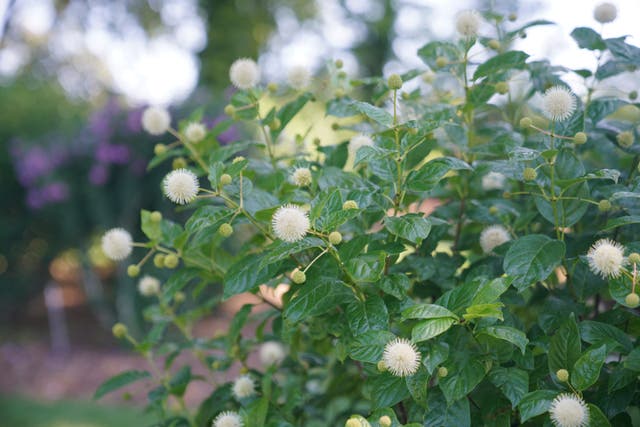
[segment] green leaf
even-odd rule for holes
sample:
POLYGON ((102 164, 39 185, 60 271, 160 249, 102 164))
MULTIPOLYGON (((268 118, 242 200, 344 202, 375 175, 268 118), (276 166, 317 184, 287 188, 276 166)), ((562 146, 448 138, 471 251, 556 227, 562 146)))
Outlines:
POLYGON ((280 240, 275 241, 267 247, 261 257, 261 261, 258 266, 259 270, 265 268, 269 265, 285 259, 291 255, 296 254, 309 249, 314 248, 324 247, 325 245, 321 239, 314 237, 306 237, 299 241, 291 243, 280 240))
POLYGON ((452 403, 447 402, 442 392, 438 388, 429 390, 428 401, 427 400, 429 411, 425 414, 424 427, 442 427, 444 426, 467 427, 471 426, 470 404, 468 399, 464 398, 452 403))
POLYGON ((283 130, 291 120, 314 96, 310 93, 304 93, 294 100, 286 104, 278 111, 277 116, 281 123, 279 130, 283 130))
POLYGON ((431 228, 431 222, 420 214, 405 214, 407 215, 392 217, 386 217, 384 221, 384 225, 390 233, 398 236, 415 244, 419 244, 429 235, 431 228))
POLYGON ((375 282, 380 279, 384 270, 385 260, 385 254, 381 252, 374 254, 366 254, 351 259, 347 261, 345 267, 355 281, 360 282, 375 282))
POLYGON ((357 101, 353 101, 351 105, 354 109, 356 111, 366 116, 370 119, 387 128, 393 126, 393 117, 387 111, 380 108, 364 102, 357 101))
POLYGON ((522 291, 531 285, 546 279, 562 261, 565 253, 565 244, 557 240, 553 240, 546 236, 542 235, 532 234, 520 238, 513 243, 507 252, 504 259, 503 266, 506 273, 515 278, 513 284, 520 291, 522 291))
POLYGON ((177 396, 183 396, 190 381, 192 377, 191 370, 191 366, 183 366, 171 379, 169 383, 169 390, 170 394, 177 396))
POLYGON ((428 319, 420 322, 415 325, 412 330, 412 340, 415 342, 425 341, 437 336, 447 331, 456 321, 454 318, 447 317, 445 318, 428 319))
POLYGON ((423 364, 425 365, 429 374, 433 373, 435 369, 445 361, 446 361, 449 355, 449 345, 444 342, 431 342, 426 352, 423 352, 424 356, 423 364))
POLYGON ((626 216, 610 219, 608 221, 604 227, 601 231, 607 231, 623 226, 627 225, 640 223, 640 215, 634 215, 632 216, 626 216))
POLYGON ((529 384, 529 376, 527 372, 521 369, 512 367, 511 368, 495 367, 489 374, 489 378, 492 383, 502 391, 505 396, 509 399, 513 407, 515 408, 523 397, 528 392, 529 384))
POLYGON ((439 379, 439 385, 444 394, 447 401, 450 404, 464 397, 468 394, 481 382, 485 375, 484 365, 475 360, 473 360, 468 363, 464 363, 457 372, 451 372, 446 377, 439 379))
POLYGON ((574 387, 579 391, 585 390, 595 383, 600 375, 600 371, 603 365, 607 355, 607 348, 606 344, 591 350, 584 353, 576 362, 570 372, 570 380, 574 387))
POLYGON ((529 55, 521 51, 509 51, 504 53, 496 55, 478 66, 473 76, 473 80, 492 75, 513 69, 525 69, 525 63, 529 55))
POLYGON ((339 280, 326 278, 322 278, 317 281, 307 281, 294 295, 289 302, 285 305, 283 314, 286 319, 292 322, 299 322, 309 317, 325 313, 339 305, 354 298, 353 292, 349 286, 339 280))
POLYGON ((451 318, 457 321, 458 316, 449 310, 441 306, 434 304, 418 304, 405 309, 402 313, 402 320, 413 319, 426 319, 447 318, 451 318))
POLYGON ((391 406, 407 398, 410 394, 403 377, 397 377, 386 372, 378 376, 370 377, 366 384, 366 388, 373 403, 375 409, 391 406))
POLYGON ((380 289, 387 294, 391 295, 397 299, 400 300, 404 299, 407 295, 407 291, 408 291, 411 285, 409 278, 404 274, 391 274, 383 276, 381 280, 376 284, 380 289))
POLYGON ((280 262, 273 263, 268 265, 263 268, 260 267, 264 255, 260 254, 248 258, 243 256, 227 270, 224 282, 224 291, 223 296, 225 299, 237 294, 250 290, 267 281, 273 277, 280 267, 280 262))
POLYGON ((242 328, 243 328, 247 321, 250 313, 253 307, 253 304, 245 304, 237 311, 232 320, 228 328, 228 331, 226 339, 228 348, 231 348, 236 342, 240 336, 242 328))
POLYGON ((379 295, 368 295, 365 301, 357 300, 347 305, 346 311, 348 323, 353 335, 358 335, 370 330, 382 330, 388 328, 389 317, 387 309, 383 300, 379 295))
POLYGON ((412 191, 428 191, 434 188, 443 177, 451 170, 470 170, 473 168, 464 161, 450 157, 441 157, 430 161, 424 164, 420 169, 410 172, 406 181, 407 188, 412 191))
POLYGON ((141 228, 144 234, 151 240, 156 242, 160 240, 162 232, 160 226, 160 222, 155 222, 151 220, 151 212, 147 210, 141 210, 141 228))
POLYGON ((602 38, 599 33, 590 28, 586 27, 578 27, 573 30, 570 35, 577 43, 580 48, 592 50, 603 50, 607 48, 602 38))
POLYGON ((480 304, 474 305, 467 308, 466 313, 462 315, 464 319, 469 320, 480 318, 496 318, 502 320, 504 320, 502 312, 502 308, 505 307, 503 303, 497 302, 499 303, 480 304))
POLYGON ((424 367, 420 367, 417 373, 414 374, 405 378, 406 384, 409 391, 415 402, 425 409, 427 408, 427 393, 430 376, 424 367))
POLYGON ((477 292, 474 297, 472 303, 473 305, 493 303, 507 290, 512 281, 512 277, 500 277, 489 281, 483 282, 478 288, 477 292))
POLYGON ((595 124, 610 115, 616 112, 619 108, 623 106, 628 105, 628 103, 619 99, 607 97, 608 98, 599 98, 594 100, 588 105, 587 110, 588 115, 591 120, 595 124))
MULTIPOLYGON (((437 57, 445 57, 451 64, 455 64, 460 58, 462 56, 458 46, 450 42, 435 41, 428 43, 418 50, 418 56, 433 70, 439 69, 436 63, 437 57)), ((449 64, 444 68, 450 68, 449 64)))
POLYGON ((551 338, 548 355, 548 364, 551 375, 554 375, 560 369, 565 369, 570 371, 576 362, 580 358, 581 352, 581 341, 578 329, 573 312, 568 319, 562 324, 551 338))
POLYGON ((606 415, 601 411, 599 407, 593 404, 589 403, 587 405, 589 409, 589 427, 612 427, 606 415))
POLYGON ((384 349, 384 346, 395 338, 395 335, 390 332, 386 331, 371 330, 359 335, 349 344, 349 354, 352 359, 365 362, 376 363, 381 360, 384 349))
POLYGON ((152 377, 148 371, 133 370, 129 370, 110 378, 101 384, 96 391, 92 399, 99 399, 107 394, 139 380, 152 377))
POLYGON ((624 366, 625 368, 636 372, 640 372, 640 346, 629 353, 624 362, 624 366))
POLYGON ((537 390, 524 395, 517 405, 520 413, 520 421, 523 423, 532 418, 548 411, 551 403, 558 393, 556 391, 546 390, 537 390))
POLYGON ((498 339, 507 341, 513 344, 520 349, 523 355, 524 355, 528 341, 525 333, 513 327, 499 325, 497 326, 492 326, 486 327, 477 332, 480 334, 484 334, 498 339))
POLYGON ((581 336, 584 341, 595 346, 606 344, 609 352, 623 350, 627 352, 632 350, 633 346, 631 340, 625 333, 615 326, 595 321, 585 320, 580 323, 579 327, 581 336))

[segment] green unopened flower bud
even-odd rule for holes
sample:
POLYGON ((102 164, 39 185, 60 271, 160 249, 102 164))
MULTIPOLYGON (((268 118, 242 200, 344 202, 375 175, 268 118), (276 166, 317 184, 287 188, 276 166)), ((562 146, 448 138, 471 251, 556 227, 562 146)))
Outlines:
POLYGON ((348 200, 343 203, 343 210, 356 209, 358 209, 358 205, 356 201, 352 200, 348 200))
POLYGON ((510 199, 512 196, 513 195, 509 192, 507 191, 503 193, 503 198, 508 199, 510 199))
POLYGON ((167 268, 172 269, 177 267, 179 263, 179 258, 174 254, 169 254, 165 256, 164 261, 164 266, 167 268))
POLYGON ((239 373, 242 375, 246 374, 250 371, 249 370, 246 366, 242 366, 241 368, 240 366, 239 373))
POLYGON ((341 98, 345 96, 345 91, 341 88, 337 88, 335 91, 334 96, 337 98, 341 98))
POLYGON ((150 220, 154 223, 158 223, 162 221, 162 213, 158 211, 152 211, 150 215, 150 220))
POLYGON ((498 50, 500 47, 500 43, 498 40, 494 39, 493 39, 488 42, 488 47, 494 50, 498 50))
POLYGON ((179 291, 175 293, 174 297, 174 301, 179 304, 185 301, 186 300, 186 296, 184 292, 180 291, 179 291))
POLYGON ((532 181, 536 179, 537 175, 537 173, 535 169, 530 167, 528 167, 524 169, 523 174, 523 179, 526 181, 532 181))
POLYGON ((292 271, 291 276, 292 281, 296 284, 302 284, 306 281, 306 277, 305 273, 297 268, 292 271))
POLYGON ((334 231, 329 234, 329 240, 332 245, 336 245, 340 244, 342 240, 342 236, 340 232, 336 231, 334 231))
POLYGON ((634 252, 629 255, 628 258, 629 263, 636 264, 640 264, 640 253, 634 252))
POLYGON ((273 93, 277 92, 278 88, 278 87, 277 83, 272 82, 267 85, 267 90, 272 93, 273 93))
POLYGON ((569 379, 569 372, 565 369, 560 369, 556 372, 556 376, 559 381, 563 382, 567 382, 569 379))
POLYGON ((574 139, 574 143, 580 145, 586 143, 587 139, 588 139, 586 133, 582 132, 579 132, 575 134, 574 139))
POLYGON ((340 125, 338 123, 334 122, 331 126, 332 130, 334 130, 334 131, 339 129, 340 127, 340 125))
POLYGON ((339 59, 336 59, 335 61, 335 65, 337 69, 341 69, 343 66, 344 65, 343 60, 339 59))
POLYGON ((172 163, 172 169, 177 170, 175 169, 180 169, 188 167, 187 166, 187 162, 185 158, 181 157, 178 157, 174 159, 172 163))
POLYGON ((127 273, 129 277, 137 277, 140 273, 140 269, 138 265, 132 264, 127 267, 127 273))
POLYGON ((238 156, 233 159, 232 164, 234 164, 245 160, 246 159, 242 156, 238 156))
POLYGON ((158 268, 162 268, 164 267, 164 263, 165 255, 163 254, 156 254, 153 260, 154 265, 158 268))
POLYGON ((390 89, 393 90, 397 90, 401 88, 403 84, 403 82, 401 76, 397 74, 393 74, 391 75, 390 75, 387 82, 390 89))
POLYGON ((406 100, 410 99, 410 94, 406 92, 402 92, 401 96, 402 98, 402 99, 406 100))
POLYGON ((383 372, 387 371, 387 367, 384 361, 382 360, 380 360, 377 364, 377 369, 379 372, 383 372))
POLYGON ((125 401, 129 401, 132 400, 132 394, 129 392, 124 392, 122 395, 122 399, 125 401))
POLYGON ((317 138, 317 137, 313 139, 312 143, 317 147, 321 146, 321 142, 320 138, 317 138))
POLYGON ((228 174, 225 173, 220 176, 220 184, 223 186, 229 185, 232 181, 232 177, 228 174))
POLYGON ((281 121, 277 118, 274 118, 269 124, 269 128, 273 131, 275 131, 279 129, 281 125, 281 121))
POLYGON ((345 427, 361 427, 361 424, 359 420, 355 418, 351 418, 345 422, 345 427))
POLYGON ((128 333, 128 331, 127 326, 122 323, 116 323, 112 328, 112 332, 115 338, 121 339, 125 337, 128 333))
POLYGON ((391 427, 392 423, 392 421, 390 417, 386 415, 379 417, 379 423, 381 427, 391 427))
POLYGON ((510 21, 514 22, 513 21, 517 20, 517 14, 515 13, 510 13, 508 16, 509 21, 510 21))
POLYGON ((520 121, 519 123, 521 128, 529 128, 533 123, 531 118, 527 117, 523 117, 520 121))
POLYGON ((229 104, 224 107, 224 113, 228 116, 233 117, 236 111, 234 106, 230 104, 229 104))
POLYGON ((437 372, 439 377, 442 378, 446 377, 448 374, 448 370, 446 367, 440 366, 442 367, 439 367, 437 372))
POLYGON ((221 365, 220 361, 217 361, 217 360, 213 362, 212 361, 211 366, 212 370, 219 370, 221 366, 221 365))
POLYGON ((347 73, 344 71, 339 71, 337 74, 338 78, 343 79, 347 77, 347 73))
POLYGON ((624 148, 627 148, 634 144, 634 138, 635 140, 633 133, 629 131, 625 131, 618 134, 616 138, 618 142, 619 145, 624 148))
POLYGON ((162 154, 166 153, 167 149, 166 145, 164 144, 159 143, 154 146, 154 154, 158 156, 162 155, 162 154))
POLYGON ((497 84, 496 82, 495 88, 496 92, 500 94, 504 94, 508 93, 509 89, 509 84, 506 82, 498 82, 497 84))
POLYGON ((630 92, 628 96, 630 100, 636 100, 638 96, 638 92, 635 90, 634 90, 630 92))
POLYGON ((606 212, 610 210, 611 210, 612 206, 611 202, 607 199, 602 199, 598 204, 598 209, 602 212, 606 212))
POLYGON ((638 294, 634 293, 629 293, 625 298, 625 303, 628 307, 635 308, 639 305, 640 305, 640 297, 638 294))
POLYGON ((489 213, 493 215, 497 214, 499 211, 498 207, 496 206, 491 206, 489 209, 489 213))
POLYGON ((441 56, 436 58, 436 62, 435 63, 438 68, 440 68, 445 67, 448 63, 448 59, 445 57, 444 57, 441 56))
POLYGON ((427 71, 422 74, 422 80, 426 83, 431 83, 433 82, 435 78, 435 74, 434 73, 430 71, 427 71))
POLYGON ((233 232, 233 227, 228 223, 224 223, 219 227, 218 232, 224 237, 230 237, 233 232))

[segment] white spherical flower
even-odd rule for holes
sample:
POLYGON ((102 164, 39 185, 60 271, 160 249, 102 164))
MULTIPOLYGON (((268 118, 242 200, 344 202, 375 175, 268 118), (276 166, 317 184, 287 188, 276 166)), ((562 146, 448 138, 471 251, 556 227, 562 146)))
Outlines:
POLYGON ((272 341, 268 341, 263 343, 259 351, 259 357, 261 362, 263 366, 267 366, 278 365, 285 359, 286 355, 283 345, 278 342, 272 341))
POLYGON ((482 188, 487 191, 505 188, 504 187, 506 180, 506 176, 501 173, 492 171, 482 177, 482 188))
POLYGON ((510 234, 504 226, 500 225, 493 225, 486 228, 481 232, 480 237, 480 244, 484 253, 490 253, 495 248, 503 244, 511 239, 510 234))
POLYGON ((614 277, 618 277, 620 274, 625 261, 624 252, 624 248, 621 244, 608 239, 600 239, 590 249, 587 254, 590 269, 596 274, 600 274, 603 278, 614 277))
POLYGON ((589 411, 587 406, 581 398, 573 394, 564 393, 559 395, 552 401, 550 409, 549 408, 550 417, 554 425, 558 427, 583 427, 589 425, 589 411))
POLYGON ((244 424, 242 419, 238 413, 233 411, 226 411, 221 413, 215 418, 213 422, 212 427, 243 427, 244 424))
POLYGON ((138 289, 141 295, 148 297, 159 294, 160 288, 160 282, 157 278, 147 275, 143 276, 138 283, 138 289))
POLYGON ((147 107, 142 114, 142 126, 150 135, 160 135, 164 133, 169 129, 171 118, 169 113, 166 109, 159 107, 147 107))
POLYGON ((605 2, 596 6, 593 13, 594 19, 598 22, 603 24, 605 23, 609 23, 615 20, 617 16, 617 9, 615 5, 609 2, 605 2))
POLYGON ((473 10, 466 10, 459 13, 456 17, 456 29, 460 35, 470 38, 477 36, 482 20, 481 16, 477 11, 473 10))
POLYGON ((312 183, 312 178, 311 171, 307 168, 296 168, 293 173, 291 177, 292 182, 296 185, 301 187, 308 186, 312 183))
POLYGON ((411 341, 403 338, 397 338, 387 343, 385 347, 382 358, 385 366, 392 375, 403 377, 410 376, 416 373, 419 368, 421 356, 416 347, 411 341))
POLYGON ((256 62, 248 58, 240 58, 233 62, 229 71, 230 80, 234 86, 240 89, 251 89, 259 83, 260 77, 260 70, 256 62))
POLYGON ((306 88, 310 84, 311 78, 311 73, 306 67, 302 66, 295 66, 288 71, 287 77, 289 85, 293 88, 297 90, 302 90, 306 88))
POLYGON ((199 183, 196 175, 187 169, 178 169, 171 172, 164 178, 163 186, 165 195, 173 202, 179 204, 187 204, 194 200, 198 193, 199 189, 199 183))
POLYGON ((370 146, 374 146, 374 141, 368 136, 363 134, 359 134, 352 137, 349 142, 348 149, 354 156, 361 147, 370 146))
POLYGON ((543 96, 543 109, 546 116, 550 119, 556 121, 563 121, 572 116, 576 108, 576 98, 568 88, 561 86, 554 86, 547 90, 543 96))
POLYGON ((255 384, 249 375, 244 375, 237 378, 234 382, 232 389, 233 394, 237 399, 241 399, 249 397, 255 395, 255 384))
POLYGON ((186 127, 184 133, 186 138, 188 142, 195 143, 202 141, 206 135, 206 128, 203 123, 197 122, 190 122, 186 127))
POLYGON ((109 259, 116 261, 123 260, 131 254, 133 247, 133 242, 130 233, 121 228, 113 228, 105 233, 102 238, 101 243, 102 250, 109 259))
POLYGON ((307 213, 297 206, 289 204, 281 207, 273 214, 272 221, 273 229, 276 236, 282 240, 291 243, 302 240, 310 229, 310 222, 307 213))

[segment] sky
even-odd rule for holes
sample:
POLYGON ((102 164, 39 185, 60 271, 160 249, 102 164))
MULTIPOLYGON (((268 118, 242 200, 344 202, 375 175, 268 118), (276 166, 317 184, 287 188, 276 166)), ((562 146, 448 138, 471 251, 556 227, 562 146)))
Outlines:
MULTIPOLYGON (((48 42, 54 56, 62 61, 72 59, 74 66, 61 68, 59 82, 74 96, 89 96, 106 85, 123 94, 134 104, 168 104, 182 102, 197 85, 199 64, 196 55, 204 46, 206 39, 204 22, 198 15, 197 0, 165 0, 150 2, 160 14, 165 25, 163 30, 150 37, 134 25, 127 25, 126 10, 117 7, 93 10, 87 20, 89 27, 82 30, 77 17, 71 13, 48 42), (116 35, 108 28, 115 23, 125 30, 116 35)), ((348 19, 336 0, 315 0, 319 8, 318 21, 300 24, 286 7, 276 11, 278 27, 260 60, 266 79, 277 78, 279 70, 296 65, 317 69, 328 59, 339 57, 345 61, 347 71, 358 74, 357 60, 348 51, 349 47, 366 35, 364 26, 348 19)), ((523 14, 514 25, 535 19, 553 20, 557 25, 529 29, 527 38, 516 42, 515 48, 528 52, 533 60, 547 58, 554 64, 575 68, 594 69, 596 62, 593 52, 579 49, 569 35, 572 29, 579 26, 602 27, 593 20, 593 9, 601 0, 522 0, 523 14)), ((397 36, 393 48, 398 59, 387 64, 384 74, 424 67, 415 51, 431 38, 444 39, 455 37, 453 23, 457 12, 474 6, 472 0, 396 0, 398 12, 394 28, 397 36)), ((19 0, 11 24, 32 39, 43 37, 51 30, 54 15, 50 0, 19 0)), ((636 22, 640 12, 640 2, 636 0, 612 0, 618 9, 618 19, 602 29, 605 37, 630 36, 627 41, 640 46, 640 27, 636 22)), ((22 46, 0 46, 0 75, 9 76, 18 70, 29 53, 22 46)), ((350 11, 368 20, 382 13, 375 0, 345 0, 350 11)), ((567 76, 567 81, 580 94, 580 83, 575 77, 567 76)), ((4 15, 9 0, 0 0, 0 16, 4 15)))

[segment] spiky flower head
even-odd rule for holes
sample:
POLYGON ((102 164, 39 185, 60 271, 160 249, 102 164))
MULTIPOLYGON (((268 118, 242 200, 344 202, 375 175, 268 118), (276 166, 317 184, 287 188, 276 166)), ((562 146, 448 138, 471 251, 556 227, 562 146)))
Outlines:
POLYGON ((310 169, 305 167, 296 168, 291 176, 291 181, 296 185, 300 187, 304 187, 309 186, 312 182, 312 177, 310 169))
POLYGON ((260 70, 256 62, 249 58, 240 58, 233 62, 229 71, 229 76, 233 85, 239 89, 250 89, 257 85, 260 79, 260 70))
POLYGON ((212 427, 243 427, 244 424, 242 419, 238 413, 233 411, 226 411, 221 413, 215 418, 213 422, 212 427))
POLYGON ((545 115, 550 119, 554 121, 563 121, 572 116, 576 108, 576 99, 572 92, 566 87, 557 85, 548 89, 543 96, 543 110, 545 115))
POLYGON ((194 173, 186 169, 182 168, 173 171, 167 174, 163 182, 163 187, 165 195, 173 202, 179 204, 187 204, 193 201, 197 196, 199 189, 199 185, 197 177, 194 173))
POLYGON ((147 275, 143 276, 138 283, 138 289, 141 295, 148 297, 159 294, 160 288, 160 282, 157 278, 147 275))
POLYGON ((125 259, 131 254, 133 247, 133 242, 130 233, 122 228, 113 228, 105 233, 102 238, 101 243, 102 250, 108 258, 114 261, 119 261, 125 259))
POLYGON ((596 6, 593 13, 594 19, 598 22, 603 24, 605 23, 609 23, 615 20, 617 16, 617 9, 615 5, 609 2, 605 2, 596 6))
POLYGON ((481 232, 479 240, 482 249, 484 253, 489 253, 493 251, 493 249, 503 244, 511 239, 510 234, 504 226, 500 225, 494 225, 487 227, 481 232))
POLYGON ((283 345, 278 342, 274 341, 268 341, 263 343, 259 351, 259 357, 261 362, 263 366, 267 366, 278 365, 285 359, 286 355, 283 345))
POLYGON ((473 10, 466 10, 459 13, 456 17, 456 21, 455 26, 458 33, 464 37, 471 38, 476 37, 478 33, 482 20, 481 16, 477 11, 473 10))
POLYGON ((420 361, 421 357, 414 343, 404 338, 396 338, 386 344, 383 354, 382 359, 389 372, 393 375, 403 377, 412 375, 416 373, 420 365, 420 361))
POLYGON ((145 109, 142 115, 142 123, 143 129, 152 135, 160 135, 164 133, 169 129, 171 118, 169 112, 165 108, 152 106, 145 109))
POLYGON ((504 187, 506 181, 506 177, 503 173, 495 172, 491 171, 482 177, 482 188, 487 191, 505 188, 504 187))
POLYGON ((596 274, 602 276, 603 278, 616 277, 620 275, 625 262, 624 251, 624 247, 620 243, 607 239, 600 239, 591 247, 587 254, 587 257, 590 269, 596 274))
POLYGON ((359 134, 354 136, 350 139, 348 149, 354 156, 360 148, 367 146, 373 146, 374 144, 373 140, 368 136, 363 134, 359 134))
POLYGON ((206 134, 206 128, 203 123, 197 122, 190 122, 186 127, 184 132, 187 140, 192 143, 196 143, 201 141, 205 138, 206 134))
POLYGON ((244 375, 239 377, 235 380, 233 384, 232 391, 234 395, 237 399, 241 399, 249 397, 255 395, 255 384, 249 375, 244 375))
POLYGON ((272 218, 272 224, 275 235, 282 240, 291 243, 302 240, 310 229, 310 222, 307 213, 299 207, 295 205, 288 204, 279 208, 274 214, 272 218))
POLYGON ((287 78, 289 85, 294 89, 298 90, 302 90, 308 87, 310 83, 311 79, 311 73, 306 67, 302 66, 295 66, 288 70, 287 78))
POLYGON ((588 425, 589 421, 589 411, 587 406, 581 398, 573 394, 564 393, 557 396, 552 402, 549 411, 551 420, 556 427, 583 427, 588 425))

